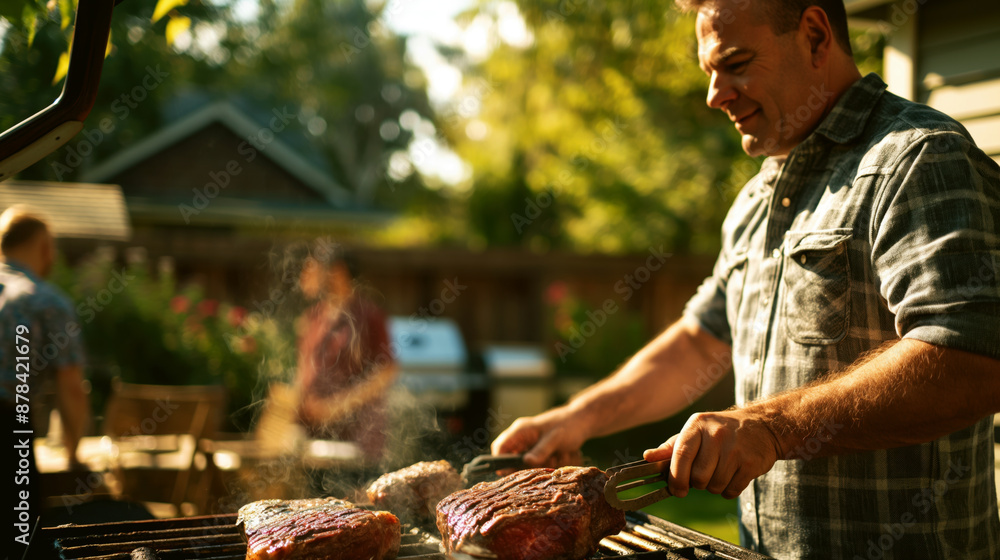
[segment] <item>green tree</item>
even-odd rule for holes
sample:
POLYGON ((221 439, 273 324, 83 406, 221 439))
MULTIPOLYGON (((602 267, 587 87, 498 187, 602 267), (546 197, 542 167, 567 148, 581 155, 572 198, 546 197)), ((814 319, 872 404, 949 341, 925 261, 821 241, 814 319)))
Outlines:
MULTIPOLYGON (((675 251, 709 252, 716 246, 721 219, 739 185, 756 171, 758 164, 745 157, 727 119, 704 106, 706 80, 696 65, 692 19, 664 6, 640 2, 599 3, 546 1, 517 3, 533 39, 527 46, 500 41, 487 59, 467 70, 467 77, 485 79, 494 84, 493 93, 481 99, 481 112, 444 129, 448 139, 474 169, 474 190, 461 204, 468 204, 468 233, 484 245, 520 245, 543 251, 550 248, 605 252, 641 251, 665 243, 675 251), (469 135, 472 125, 487 133, 469 135)), ((503 4, 486 4, 478 12, 501 24, 503 4)))
MULTIPOLYGON (((247 40, 242 28, 226 26, 232 18, 228 4, 163 2, 156 0, 130 0, 117 6, 113 14, 109 52, 105 60, 98 96, 84 127, 90 137, 78 136, 63 148, 22 172, 21 178, 72 181, 88 165, 106 158, 162 126, 162 106, 179 92, 188 89, 195 83, 209 90, 225 83, 225 64, 238 44, 247 40), (178 34, 195 39, 199 35, 217 35, 211 49, 201 48, 193 39, 182 45, 176 41, 178 34), (153 21, 154 13, 165 4, 175 6, 168 14, 153 21), (107 118, 113 127, 110 132, 102 131, 98 123, 107 118), (67 157, 73 149, 81 158, 67 157), (157 78, 154 83, 146 79, 151 73, 157 78), (88 139, 89 147, 83 148, 80 142, 88 139)), ((0 59, 0 129, 6 129, 41 109, 59 95, 62 85, 59 69, 71 41, 73 11, 65 12, 61 10, 41 10, 31 20, 33 25, 11 25, 4 34, 0 59)))
POLYGON ((386 27, 380 18, 381 6, 359 0, 328 2, 297 0, 283 5, 262 1, 252 47, 245 53, 245 63, 230 69, 238 90, 259 100, 291 99, 301 106, 300 120, 307 134, 323 152, 337 180, 354 192, 356 203, 361 206, 380 205, 400 208, 406 199, 387 189, 386 169, 390 155, 407 147, 413 136, 399 120, 406 111, 425 119, 432 115, 425 93, 423 76, 404 61, 405 42, 386 27))
MULTIPOLYGON (((450 120, 443 133, 474 171, 471 193, 454 195, 451 204, 464 210, 465 220, 456 225, 454 221, 440 222, 439 239, 469 238, 474 246, 521 246, 543 251, 551 248, 603 252, 638 252, 663 244, 675 252, 711 253, 717 250, 722 219, 738 189, 759 169, 760 162, 746 156, 727 117, 705 105, 707 79, 698 66, 693 16, 680 14, 671 4, 630 1, 600 3, 577 0, 518 1, 516 6, 534 40, 520 42, 504 40, 503 27, 512 10, 509 2, 482 3, 467 19, 499 37, 487 59, 471 65, 461 52, 453 54, 456 64, 466 64, 466 80, 488 80, 492 92, 481 99, 481 110, 470 118, 450 120), (481 25, 485 16, 493 26, 481 25)), ((870 68, 878 66, 876 41, 869 35, 860 34, 859 58, 870 68)))
MULTIPOLYGON (((72 181, 89 165, 100 162, 165 125, 163 108, 182 95, 203 100, 238 98, 265 111, 286 105, 299 113, 283 138, 309 144, 328 163, 336 179, 354 192, 356 205, 400 208, 423 195, 418 176, 387 190, 386 169, 391 152, 404 150, 413 136, 399 121, 408 110, 424 119, 432 116, 424 92, 423 76, 404 61, 405 43, 381 23, 378 8, 360 0, 329 2, 259 2, 256 14, 236 16, 231 1, 128 0, 115 8, 111 52, 105 62, 98 98, 84 128, 99 139, 92 149, 80 145, 82 136, 21 174, 22 178, 72 181), (143 85, 151 71, 162 79, 151 89, 143 85), (97 130, 106 118, 113 126, 111 133, 97 130)), ((33 26, 15 25, 6 32, 0 54, 0 127, 6 129, 57 97, 62 83, 53 83, 61 56, 67 51, 70 29, 60 25, 67 19, 57 10, 39 10, 33 26)))

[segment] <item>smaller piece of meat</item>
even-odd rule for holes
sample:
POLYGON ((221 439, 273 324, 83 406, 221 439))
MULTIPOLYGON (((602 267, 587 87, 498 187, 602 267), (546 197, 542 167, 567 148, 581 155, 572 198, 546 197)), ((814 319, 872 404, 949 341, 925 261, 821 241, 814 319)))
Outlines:
POLYGON ((434 520, 436 505, 445 497, 463 487, 460 475, 446 460, 431 462, 420 462, 394 472, 383 475, 367 487, 367 496, 377 508, 389 510, 407 520, 422 521, 434 520))
POLYGON ((481 483, 446 497, 437 505, 437 523, 446 551, 506 560, 580 560, 593 554, 602 538, 616 534, 626 526, 624 512, 610 507, 602 491, 609 478, 601 470, 591 467, 564 467, 559 469, 538 468, 522 470, 496 481, 481 483))
POLYGON ((244 505, 238 512, 237 525, 248 544, 246 560, 334 559, 341 560, 393 560, 400 549, 401 536, 399 519, 389 512, 361 509, 346 501, 332 498, 295 500, 264 500, 244 505))

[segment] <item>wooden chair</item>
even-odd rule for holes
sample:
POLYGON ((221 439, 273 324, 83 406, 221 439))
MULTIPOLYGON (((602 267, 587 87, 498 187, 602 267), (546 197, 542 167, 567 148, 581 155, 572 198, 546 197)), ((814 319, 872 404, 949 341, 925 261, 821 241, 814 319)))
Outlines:
POLYGON ((206 455, 199 444, 204 439, 212 439, 220 427, 225 409, 226 392, 223 386, 173 386, 130 384, 116 379, 105 411, 103 433, 112 438, 117 450, 117 457, 112 470, 120 485, 119 494, 136 501, 168 503, 173 505, 178 515, 182 515, 182 503, 192 501, 199 512, 205 511, 209 497, 207 491, 198 491, 192 500, 192 488, 205 490, 211 457, 206 455))

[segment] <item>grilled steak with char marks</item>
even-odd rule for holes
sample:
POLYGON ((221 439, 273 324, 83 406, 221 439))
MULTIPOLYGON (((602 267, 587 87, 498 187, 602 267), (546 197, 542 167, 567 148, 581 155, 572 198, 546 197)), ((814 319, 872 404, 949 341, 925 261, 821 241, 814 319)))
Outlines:
POLYGON ((604 498, 603 489, 608 477, 599 469, 591 467, 565 467, 558 469, 529 469, 520 471, 496 481, 480 483, 470 489, 457 492, 445 498, 437 505, 437 524, 447 551, 494 558, 498 560, 576 560, 588 557, 596 551, 598 543, 604 537, 619 533, 625 526, 624 512, 612 508, 604 498))
POLYGON ((237 524, 248 544, 246 560, 336 559, 341 560, 392 560, 398 554, 401 537, 399 520, 389 512, 371 511, 356 507, 352 503, 332 498, 296 500, 263 500, 245 505, 239 509, 237 524))
POLYGON ((389 510, 405 519, 417 521, 433 520, 436 504, 446 496, 462 488, 463 484, 460 475, 446 460, 431 462, 420 462, 400 470, 383 475, 373 482, 367 489, 367 496, 377 508, 389 510))

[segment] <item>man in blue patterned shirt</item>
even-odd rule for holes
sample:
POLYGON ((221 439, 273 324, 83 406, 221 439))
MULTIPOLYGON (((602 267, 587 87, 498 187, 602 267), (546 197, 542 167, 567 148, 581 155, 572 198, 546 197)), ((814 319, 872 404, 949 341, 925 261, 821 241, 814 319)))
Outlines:
POLYGON ((83 356, 80 338, 80 328, 70 301, 57 289, 43 280, 51 271, 55 258, 54 241, 47 225, 41 218, 22 207, 11 207, 0 216, 0 250, 3 260, 0 264, 0 353, 0 397, 3 401, 5 414, 14 415, 16 374, 29 372, 31 426, 35 436, 44 436, 48 430, 49 414, 53 408, 58 409, 61 419, 63 441, 71 469, 77 466, 77 446, 89 420, 89 402, 83 386, 82 362, 83 356), (17 361, 15 334, 19 325, 26 326, 30 361, 17 361))
POLYGON ((688 406, 692 386, 706 390, 719 376, 711 372, 733 366, 737 406, 727 411, 693 414, 680 432, 644 455, 650 461, 670 459, 669 490, 682 498, 691 486, 739 499, 742 543, 781 559, 1000 558, 1000 524, 994 480, 993 416, 1000 408, 1000 167, 976 147, 964 127, 941 113, 890 94, 876 75, 862 77, 852 58, 844 7, 840 0, 678 0, 683 9, 697 10, 698 61, 710 79, 707 103, 732 119, 748 155, 767 156, 760 173, 742 189, 724 221, 722 247, 713 273, 690 301, 683 316, 613 375, 555 410, 517 421, 493 443, 493 452, 525 452, 529 464, 573 462, 584 440, 664 418, 688 406))

